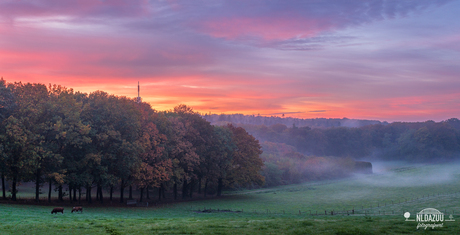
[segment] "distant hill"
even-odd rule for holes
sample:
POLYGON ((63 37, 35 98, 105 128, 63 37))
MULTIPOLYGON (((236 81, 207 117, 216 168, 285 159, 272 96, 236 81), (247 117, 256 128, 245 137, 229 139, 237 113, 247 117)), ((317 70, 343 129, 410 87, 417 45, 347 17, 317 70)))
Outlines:
POLYGON ((276 124, 283 124, 289 127, 295 126, 298 127, 324 128, 335 127, 361 127, 369 125, 380 124, 387 125, 387 122, 383 122, 376 120, 365 120, 342 118, 343 119, 335 118, 323 118, 307 119, 303 119, 288 117, 277 117, 273 116, 269 117, 261 116, 250 115, 236 114, 206 114, 202 116, 213 125, 221 125, 226 123, 241 124, 264 125, 268 126, 276 124))

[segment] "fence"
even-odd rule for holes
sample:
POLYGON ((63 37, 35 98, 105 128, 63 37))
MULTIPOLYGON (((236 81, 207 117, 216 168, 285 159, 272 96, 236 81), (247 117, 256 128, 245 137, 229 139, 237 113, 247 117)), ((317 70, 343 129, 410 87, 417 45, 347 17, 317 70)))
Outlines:
MULTIPOLYGON (((278 210, 274 211, 269 209, 264 209, 260 210, 254 209, 238 209, 202 208, 194 209, 190 206, 190 210, 199 213, 215 213, 230 212, 243 213, 241 212, 260 214, 292 214, 316 216, 324 216, 343 215, 350 216, 357 215, 355 216, 386 215, 403 215, 406 211, 412 214, 416 214, 420 211, 411 210, 413 211, 408 210, 389 208, 395 205, 403 205, 415 202, 422 202, 427 200, 439 198, 447 196, 460 196, 460 192, 455 192, 453 193, 442 194, 440 193, 435 194, 433 193, 411 198, 388 202, 376 202, 372 205, 366 207, 364 206, 351 206, 350 209, 336 210, 332 209, 318 210, 308 210, 302 209, 294 212, 291 210, 278 210)), ((460 215, 460 208, 456 210, 452 209, 442 208, 440 211, 447 215, 460 215)))

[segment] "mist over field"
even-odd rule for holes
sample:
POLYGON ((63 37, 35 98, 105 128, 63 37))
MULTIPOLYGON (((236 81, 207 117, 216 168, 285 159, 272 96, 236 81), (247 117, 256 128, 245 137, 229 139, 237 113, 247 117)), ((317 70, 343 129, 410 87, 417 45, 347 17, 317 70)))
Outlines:
POLYGON ((450 184, 459 180, 460 174, 459 170, 460 168, 460 162, 438 165, 440 164, 412 164, 407 162, 397 161, 399 162, 391 161, 389 162, 373 162, 374 173, 380 175, 379 177, 375 177, 357 174, 353 175, 360 183, 371 186, 386 187, 398 187, 402 188, 411 187, 418 187, 450 184), (418 171, 419 168, 427 169, 423 171, 418 171), (430 166, 437 166, 434 170, 430 166))

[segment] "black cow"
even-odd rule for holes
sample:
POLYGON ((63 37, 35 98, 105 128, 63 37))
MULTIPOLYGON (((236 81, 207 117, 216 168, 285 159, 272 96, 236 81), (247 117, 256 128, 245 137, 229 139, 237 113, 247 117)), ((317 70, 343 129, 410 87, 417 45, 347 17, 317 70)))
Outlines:
POLYGON ((55 213, 56 215, 59 211, 60 212, 63 214, 64 208, 62 207, 57 207, 53 209, 51 213, 51 214, 55 213))

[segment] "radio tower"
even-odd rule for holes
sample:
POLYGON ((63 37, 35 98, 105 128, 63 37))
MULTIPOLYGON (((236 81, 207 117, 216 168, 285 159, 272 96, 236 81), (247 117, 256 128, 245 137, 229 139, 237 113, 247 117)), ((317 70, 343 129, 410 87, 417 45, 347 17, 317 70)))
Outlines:
POLYGON ((141 103, 142 101, 141 100, 140 93, 140 89, 139 80, 138 82, 138 96, 136 101, 137 103, 141 103))

